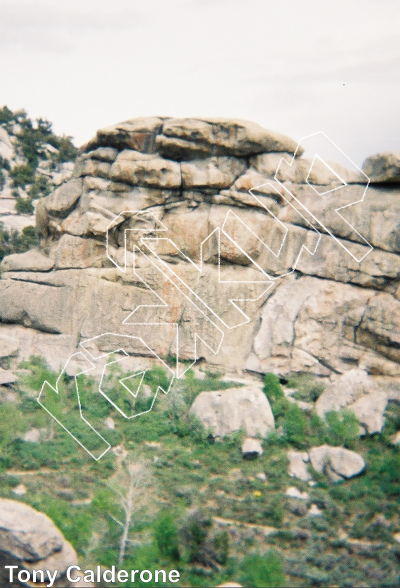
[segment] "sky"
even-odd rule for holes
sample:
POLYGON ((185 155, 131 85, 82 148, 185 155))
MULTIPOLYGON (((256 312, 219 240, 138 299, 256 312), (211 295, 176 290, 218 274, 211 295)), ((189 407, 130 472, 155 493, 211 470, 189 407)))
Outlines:
POLYGON ((358 165, 370 154, 390 150, 400 152, 400 0, 34 0, 0 0, 0 50, 1 68, 0 105, 7 105, 14 110, 24 108, 31 117, 43 117, 52 121, 56 132, 73 136, 77 145, 84 144, 100 128, 138 116, 218 116, 252 120, 271 130, 286 134, 297 140, 314 132, 323 131, 358 165))

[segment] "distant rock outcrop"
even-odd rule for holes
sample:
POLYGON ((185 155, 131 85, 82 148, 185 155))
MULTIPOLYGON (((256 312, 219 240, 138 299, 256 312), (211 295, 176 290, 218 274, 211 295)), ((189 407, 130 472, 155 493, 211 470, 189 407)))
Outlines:
POLYGON ((77 149, 73 147, 69 137, 59 137, 52 132, 51 124, 41 118, 33 122, 24 111, 13 112, 4 106, 0 111, 0 226, 9 231, 21 231, 26 227, 35 225, 34 210, 40 196, 46 195, 71 177, 77 149))
MULTIPOLYGON (((0 336, 19 343, 19 357, 33 353, 43 353, 55 369, 63 365, 79 341, 104 333, 133 333, 126 318, 140 305, 140 322, 178 322, 189 330, 181 345, 184 358, 193 358, 195 346, 190 339, 190 324, 197 326, 208 346, 200 344, 201 357, 230 369, 245 369, 261 373, 272 371, 284 377, 293 372, 306 372, 333 380, 354 367, 390 379, 400 376, 400 287, 399 191, 396 155, 371 157, 364 166, 377 184, 370 186, 363 201, 365 175, 330 164, 304 159, 293 140, 244 121, 207 119, 138 118, 103 130, 82 149, 71 178, 38 204, 41 245, 37 251, 3 259, 0 286, 0 336), (152 256, 156 249, 159 263, 172 270, 206 303, 209 321, 200 322, 188 300, 157 267, 152 256), (147 242, 146 254, 136 251, 137 275, 125 267, 125 252, 131 253, 143 236, 152 239, 158 235, 166 238, 147 242), (205 331, 199 323, 210 325, 216 314, 217 329, 205 331), (169 307, 154 306, 156 292, 169 307), (360 202, 341 211, 345 220, 334 211, 345 204, 360 202), (268 290, 262 270, 275 280, 268 290), (221 332, 226 336, 215 355, 221 332), (305 205, 300 213, 293 198, 305 205), (287 163, 276 172, 283 156, 287 163), (109 258, 105 253, 107 230, 109 258), (145 211, 139 219, 134 211, 145 211), (142 278, 154 291, 144 287, 142 278)), ((133 328, 154 351, 165 356, 171 353, 171 337, 163 335, 156 329, 133 328)), ((111 349, 104 338, 102 349, 111 349)))

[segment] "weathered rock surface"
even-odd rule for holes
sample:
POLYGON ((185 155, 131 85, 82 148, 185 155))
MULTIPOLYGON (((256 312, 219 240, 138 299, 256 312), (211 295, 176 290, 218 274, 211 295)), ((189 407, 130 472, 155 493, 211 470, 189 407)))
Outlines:
POLYGON ((18 379, 16 375, 11 371, 0 368, 0 385, 9 385, 15 383, 18 379))
POLYGON ((173 157, 185 159, 188 155, 196 156, 203 155, 224 155, 247 156, 268 151, 294 153, 297 144, 292 140, 280 134, 267 131, 258 125, 247 121, 225 119, 171 119, 164 122, 163 133, 156 139, 157 147, 163 155, 173 157))
POLYGON ((47 569, 52 572, 59 570, 55 587, 75 586, 84 585, 79 583, 69 584, 66 579, 65 574, 67 567, 77 564, 77 556, 73 548, 64 538, 61 533, 47 516, 27 505, 13 500, 0 499, 0 584, 6 586, 23 586, 19 583, 9 584, 8 571, 3 568, 7 565, 15 565, 30 571, 34 569, 47 569))
POLYGON ((13 254, 8 256, 2 263, 2 270, 6 272, 15 271, 47 272, 54 267, 54 261, 47 257, 41 252, 35 249, 34 249, 21 254, 13 254))
POLYGON ((244 439, 242 446, 242 454, 243 458, 248 459, 253 459, 263 454, 263 451, 261 443, 259 439, 251 438, 248 437, 244 439))
POLYGON ((360 424, 362 433, 372 434, 381 432, 384 425, 384 414, 389 401, 400 401, 400 390, 399 383, 390 378, 375 376, 370 376, 363 370, 351 370, 343 375, 327 387, 316 402, 316 411, 321 416, 332 410, 348 409, 354 413, 360 424))
POLYGON ((306 482, 311 480, 312 476, 308 470, 308 464, 310 461, 309 456, 307 452, 301 452, 293 450, 289 450, 287 455, 289 460, 289 475, 297 478, 301 480, 306 482))
POLYGON ((398 153, 388 152, 375 155, 368 158, 364 163, 363 168, 364 172, 368 175, 371 181, 376 183, 387 182, 400 182, 400 156, 398 153))
POLYGON ((45 205, 47 212, 56 216, 65 216, 71 211, 82 193, 82 181, 79 179, 72 179, 57 189, 45 199, 45 205))
POLYGON ((202 392, 196 398, 189 412, 196 416, 211 433, 215 437, 222 437, 243 429, 250 438, 260 436, 265 438, 270 431, 274 429, 274 418, 268 401, 264 393, 258 388, 254 386, 228 389, 222 391, 202 392))
MULTIPOLYGON (((367 160, 364 169, 377 183, 366 192, 365 176, 359 172, 304 159, 294 141, 245 121, 206 119, 177 119, 153 117, 131 120, 99 131, 94 139, 86 145, 76 163, 72 177, 35 207, 41 242, 39 250, 3 259, 0 286, 0 336, 18 337, 18 351, 7 345, 14 363, 27 352, 22 332, 38 351, 48 353, 52 365, 64 364, 80 340, 109 332, 133 334, 133 326, 122 322, 140 305, 140 323, 171 323, 161 337, 158 328, 141 326, 134 329, 156 353, 170 355, 177 321, 185 332, 180 339, 182 358, 195 358, 194 330, 206 344, 198 342, 197 352, 208 361, 233 369, 246 369, 261 373, 272 371, 284 377, 293 372, 307 372, 333 381, 353 368, 393 380, 400 378, 400 243, 398 227, 400 193, 395 181, 399 155, 380 155, 367 160), (215 328, 159 268, 171 270, 205 303, 206 313, 222 327, 215 328), (132 251, 136 246, 135 259, 137 274, 132 271, 132 251), (169 308, 157 306, 160 295, 169 308), (382 187, 379 183, 390 180, 392 185, 382 187), (188 258, 203 266, 201 272, 188 258), (340 187, 340 177, 348 185, 340 187), (300 204, 292 206, 294 196, 300 204)), ((342 402, 341 391, 329 405, 351 406, 368 433, 378 430, 382 421, 370 415, 371 402, 357 395, 342 402)), ((103 350, 110 350, 102 339, 103 350)))
POLYGON ((355 452, 341 447, 333 447, 326 445, 312 448, 309 452, 300 452, 292 450, 288 450, 289 467, 288 474, 305 482, 310 482, 312 477, 308 468, 309 463, 316 472, 326 474, 330 482, 337 482, 354 477, 362 473, 365 469, 366 465, 362 457, 355 452))
POLYGON ((333 447, 325 445, 312 448, 309 452, 310 461, 312 466, 317 472, 326 474, 330 480, 334 482, 355 477, 363 472, 366 465, 362 457, 355 452, 341 447, 333 447))

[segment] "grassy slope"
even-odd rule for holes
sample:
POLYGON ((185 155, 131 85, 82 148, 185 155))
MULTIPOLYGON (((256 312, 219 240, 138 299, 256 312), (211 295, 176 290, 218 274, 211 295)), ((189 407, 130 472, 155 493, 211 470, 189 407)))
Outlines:
MULTIPOLYGON (((306 449, 312 440, 331 441, 337 430, 309 431, 321 426, 308 417, 301 437, 290 437, 289 406, 281 399, 273 399, 281 434, 275 434, 263 443, 265 453, 255 461, 243 461, 240 450, 240 434, 219 443, 210 442, 205 431, 187 415, 188 406, 199 391, 230 386, 209 375, 201 381, 190 375, 175 393, 159 399, 152 412, 131 421, 125 421, 97 394, 94 382, 86 380, 84 401, 87 415, 93 423, 102 425, 106 416, 112 416, 116 424, 115 431, 101 431, 112 445, 121 445, 136 459, 144 459, 148 465, 149 483, 145 501, 135 515, 130 545, 124 567, 180 569, 182 580, 178 585, 207 586, 229 579, 239 581, 243 579, 242 558, 251 553, 264 553, 271 547, 283 555, 287 586, 314 586, 397 585, 400 547, 392 535, 400 530, 398 511, 400 458, 399 450, 390 445, 389 436, 398 425, 399 417, 394 411, 383 434, 361 440, 354 437, 344 441, 363 456, 369 466, 363 476, 341 484, 330 485, 322 475, 314 487, 288 477, 286 451, 293 445, 306 449), (179 527, 192 508, 203 507, 214 518, 215 531, 228 530, 230 545, 229 560, 213 568, 187 561, 183 555, 180 562, 173 562, 160 553, 152 537, 157 514, 166 507, 173 513, 179 527), (309 502, 317 505, 324 514, 319 517, 306 516, 302 501, 287 498, 284 491, 293 485, 309 493, 309 502), (262 472, 266 474, 266 482, 256 478, 262 472)), ((120 460, 111 451, 97 464, 41 409, 34 399, 44 379, 55 380, 38 359, 27 365, 31 374, 22 376, 16 394, 19 404, 5 403, 0 406, 1 455, 0 496, 16 498, 11 490, 22 482, 29 490, 21 499, 50 515, 78 551, 83 567, 117 564, 120 529, 110 516, 122 516, 110 486, 121 474, 120 460), (43 429, 48 439, 38 443, 25 443, 19 438, 33 426, 43 429)), ((314 393, 313 384, 298 386, 303 399, 314 393)), ((156 372, 148 378, 148 384, 154 388, 163 376, 156 372)), ((73 380, 66 379, 62 386, 73 395, 73 380)), ((77 416, 69 408, 71 424, 77 416)))

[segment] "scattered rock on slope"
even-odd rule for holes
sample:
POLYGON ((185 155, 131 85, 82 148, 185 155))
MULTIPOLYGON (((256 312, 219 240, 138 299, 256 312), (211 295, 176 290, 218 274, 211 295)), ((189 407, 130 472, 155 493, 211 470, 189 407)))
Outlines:
POLYGON ((341 447, 333 447, 326 445, 312 448, 309 452, 309 455, 312 467, 319 473, 325 473, 330 481, 334 482, 355 477, 363 472, 366 466, 365 462, 361 456, 355 452, 341 447))
POLYGON ((263 453, 262 445, 259 439, 253 438, 249 438, 244 439, 242 446, 242 454, 243 458, 248 459, 253 459, 257 457, 262 455, 263 453))

